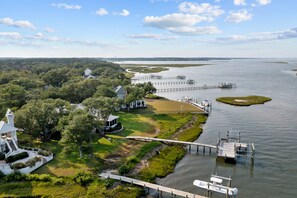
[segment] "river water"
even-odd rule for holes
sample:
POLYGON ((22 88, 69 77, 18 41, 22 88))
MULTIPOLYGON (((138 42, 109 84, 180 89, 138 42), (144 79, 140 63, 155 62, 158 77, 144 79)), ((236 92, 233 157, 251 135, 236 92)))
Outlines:
MULTIPOLYGON (((163 185, 176 188, 182 190, 205 195, 205 190, 199 189, 192 184, 195 179, 209 181, 210 175, 216 173, 221 176, 232 177, 232 182, 233 186, 239 189, 238 197, 297 197, 297 75, 290 70, 297 68, 297 60, 289 60, 288 64, 277 62, 282 60, 256 59, 235 59, 226 61, 209 61, 207 66, 198 67, 176 68, 170 68, 170 70, 158 73, 164 77, 169 76, 185 75, 188 78, 194 79, 199 85, 215 85, 221 82, 231 82, 237 84, 237 88, 228 90, 214 89, 183 92, 162 93, 158 94, 170 99, 179 99, 183 96, 187 96, 195 98, 201 101, 205 99, 213 101, 213 109, 206 123, 203 128, 203 133, 196 142, 216 144, 219 132, 225 133, 226 131, 231 129, 240 131, 242 135, 242 142, 246 142, 250 141, 255 144, 256 152, 254 165, 251 164, 250 159, 243 159, 234 165, 216 162, 216 153, 203 155, 201 151, 197 154, 196 149, 186 155, 177 165, 173 173, 157 182, 163 185), (257 105, 246 107, 238 107, 219 103, 214 100, 218 97, 227 96, 245 96, 248 95, 263 95, 271 98, 273 100, 263 105, 257 105)), ((178 87, 187 85, 162 85, 162 87, 178 86, 178 87)), ((214 194, 214 197, 226 197, 222 195, 214 194)))

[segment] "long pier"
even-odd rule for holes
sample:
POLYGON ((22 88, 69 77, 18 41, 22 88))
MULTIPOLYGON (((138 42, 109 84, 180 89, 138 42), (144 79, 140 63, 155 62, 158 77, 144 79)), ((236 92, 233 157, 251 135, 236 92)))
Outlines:
POLYGON ((116 180, 132 184, 144 187, 146 191, 146 189, 152 189, 156 190, 158 194, 162 196, 162 194, 163 192, 171 194, 172 198, 174 196, 178 196, 188 198, 206 198, 203 196, 199 195, 188 192, 183 191, 172 188, 171 188, 156 184, 154 184, 147 182, 131 178, 123 176, 116 175, 108 173, 102 173, 98 176, 105 178, 115 179, 116 180))
POLYGON ((171 92, 188 91, 198 90, 209 89, 217 89, 215 88, 227 89, 236 88, 236 84, 230 83, 226 84, 212 85, 211 86, 205 85, 201 86, 197 86, 181 87, 164 88, 158 88, 156 92, 158 93, 167 92, 171 92))
POLYGON ((203 149, 203 153, 205 153, 205 148, 207 148, 209 149, 209 153, 211 153, 211 149, 217 149, 217 146, 213 145, 206 144, 194 142, 190 142, 174 140, 164 139, 159 138, 155 138, 139 136, 128 136, 125 138, 133 140, 146 141, 150 142, 151 141, 155 141, 163 143, 175 144, 179 144, 187 146, 189 146, 189 150, 191 150, 191 146, 196 146, 198 152, 199 147, 202 147, 203 149))
POLYGON ((157 75, 153 75, 149 76, 145 76, 135 77, 130 80, 135 81, 144 81, 159 80, 172 80, 176 79, 185 80, 185 79, 178 78, 177 76, 173 77, 164 77, 157 75))

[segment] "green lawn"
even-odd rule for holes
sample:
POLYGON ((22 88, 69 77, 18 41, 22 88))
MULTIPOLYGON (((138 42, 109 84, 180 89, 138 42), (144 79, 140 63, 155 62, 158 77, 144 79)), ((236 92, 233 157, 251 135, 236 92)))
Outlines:
POLYGON ((255 96, 251 95, 253 96, 237 97, 221 97, 216 99, 217 101, 228 104, 238 106, 248 106, 258 104, 264 104, 264 103, 272 100, 272 99, 267 97, 261 96, 255 96))

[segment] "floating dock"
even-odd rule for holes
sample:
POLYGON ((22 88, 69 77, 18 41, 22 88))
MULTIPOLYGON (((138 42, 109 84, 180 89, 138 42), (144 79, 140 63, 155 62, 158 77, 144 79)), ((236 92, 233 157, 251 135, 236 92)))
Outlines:
POLYGON ((102 173, 98 176, 105 178, 108 178, 117 180, 119 181, 128 183, 144 187, 144 190, 147 190, 152 189, 157 191, 158 195, 162 196, 162 193, 167 193, 171 195, 171 197, 180 196, 180 197, 191 198, 206 198, 206 197, 188 192, 183 191, 172 188, 171 188, 156 184, 154 184, 147 182, 131 178, 123 176, 116 175, 108 173, 102 173))

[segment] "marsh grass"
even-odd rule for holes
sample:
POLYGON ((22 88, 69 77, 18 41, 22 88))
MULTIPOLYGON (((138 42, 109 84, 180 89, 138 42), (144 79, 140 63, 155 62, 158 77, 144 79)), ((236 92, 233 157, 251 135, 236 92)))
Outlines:
POLYGON ((216 101, 221 102, 227 104, 238 106, 247 106, 259 104, 264 104, 264 103, 272 100, 273 99, 266 97, 262 96, 258 96, 252 95, 251 96, 239 97, 221 97, 216 99, 216 101))

